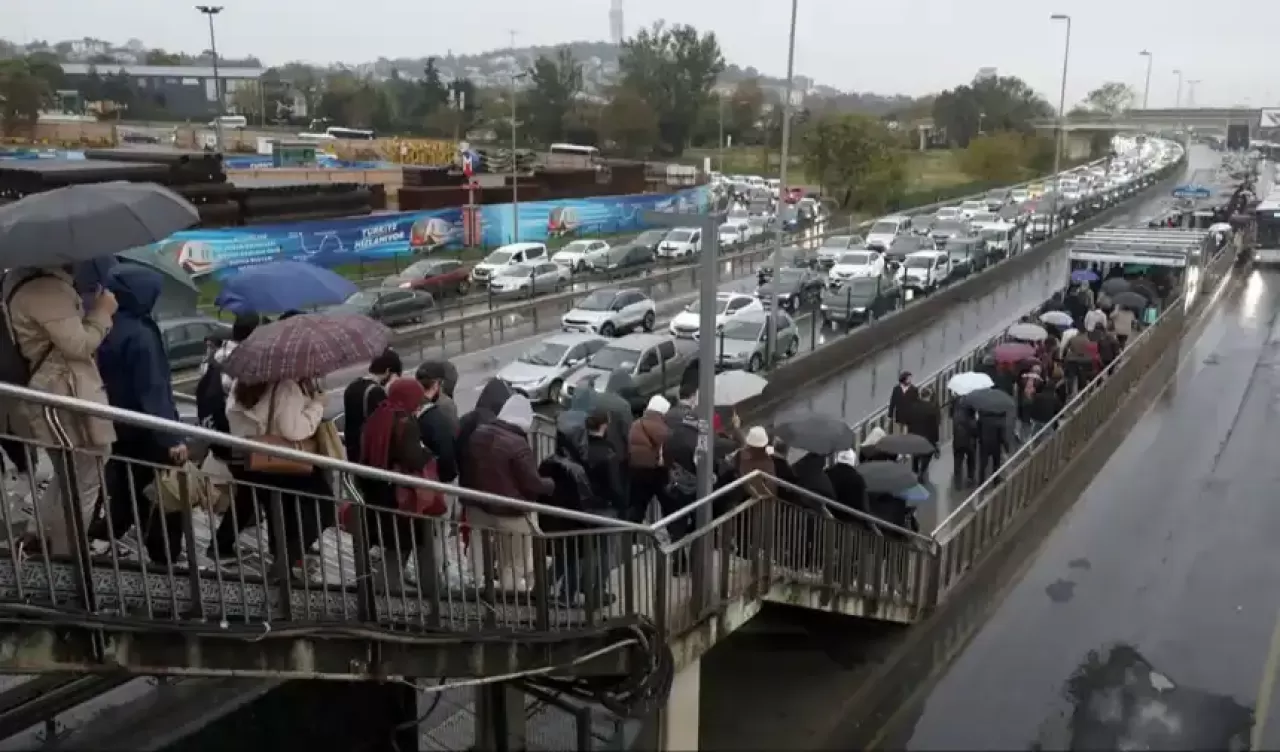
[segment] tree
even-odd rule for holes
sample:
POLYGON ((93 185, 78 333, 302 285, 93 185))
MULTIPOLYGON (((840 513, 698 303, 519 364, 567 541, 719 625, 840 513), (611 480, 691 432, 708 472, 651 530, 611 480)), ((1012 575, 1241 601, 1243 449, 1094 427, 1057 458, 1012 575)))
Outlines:
POLYGON ((1129 85, 1119 82, 1107 82, 1090 92, 1085 98, 1081 105, 1086 111, 1114 115, 1131 108, 1137 98, 1136 92, 1129 85))
POLYGON ((900 197, 906 185, 906 155, 892 131, 874 117, 854 114, 828 113, 808 124, 801 145, 801 160, 809 176, 818 180, 825 195, 835 197, 843 207, 881 211, 900 197))
POLYGON ((1022 135, 1014 132, 998 132, 974 137, 960 155, 960 165, 965 173, 976 180, 1013 183, 1023 175, 1023 166, 1026 161, 1026 144, 1022 135))
POLYGON ((623 42, 619 60, 620 79, 624 86, 648 103, 657 116, 661 141, 668 151, 679 155, 688 144, 702 109, 718 77, 726 65, 714 32, 700 35, 694 27, 677 25, 669 28, 660 22, 649 29, 642 29, 633 37, 623 42))
MULTIPOLYGON (((296 93, 304 110, 299 116, 314 117, 318 111, 324 81, 318 71, 305 63, 291 62, 277 69, 272 69, 267 72, 280 82, 283 88, 290 93, 287 97, 291 105, 293 100, 292 93, 296 93)), ((281 97, 287 96, 282 92, 281 97)))
POLYGON ((525 97, 524 109, 525 131, 531 138, 544 144, 563 140, 567 121, 574 108, 576 99, 583 89, 583 68, 574 58, 569 47, 559 47, 553 56, 541 55, 527 72, 531 86, 525 97))
POLYGON ((658 115, 645 98, 635 91, 625 86, 615 87, 601 113, 600 127, 601 135, 607 144, 628 157, 643 158, 650 154, 660 140, 660 124, 658 115))
POLYGON ((386 129, 392 126, 389 118, 390 110, 384 91, 374 86, 369 80, 344 71, 328 79, 316 110, 316 114, 344 127, 386 129))
POLYGON ((175 66, 184 64, 183 55, 175 53, 170 53, 162 49, 150 49, 144 56, 144 64, 151 66, 175 66))
POLYGON ((758 78, 751 78, 740 82, 725 104, 725 132, 732 135, 735 142, 743 144, 758 142, 764 113, 765 97, 758 78))
POLYGON ((0 61, 0 130, 7 134, 25 130, 33 131, 38 120, 39 113, 51 100, 54 90, 50 81, 41 75, 38 67, 32 65, 28 58, 18 58, 0 61))
POLYGON ((246 116, 250 119, 261 121, 265 115, 264 107, 267 107, 265 99, 265 90, 259 81, 243 81, 238 83, 235 89, 230 93, 229 102, 231 108, 235 113, 246 116))
POLYGON ((934 124, 945 133, 946 137, 953 145, 963 148, 979 133, 1010 130, 1028 133, 1033 132, 1033 121, 1053 116, 1053 108, 1021 79, 1014 77, 997 77, 976 80, 970 85, 962 85, 939 94, 933 101, 932 109, 934 124))

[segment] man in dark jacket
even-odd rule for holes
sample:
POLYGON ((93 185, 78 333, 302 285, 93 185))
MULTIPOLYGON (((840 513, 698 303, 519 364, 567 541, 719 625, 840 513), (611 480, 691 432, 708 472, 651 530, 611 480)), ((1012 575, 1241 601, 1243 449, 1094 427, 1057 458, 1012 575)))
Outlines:
POLYGON ((451 484, 458 476, 456 445, 457 426, 447 412, 435 403, 443 394, 443 386, 446 376, 446 369, 438 362, 425 363, 417 370, 416 377, 425 389, 426 402, 418 414, 417 421, 423 444, 436 457, 439 480, 451 484))
POLYGON ((910 372, 904 371, 900 375, 897 383, 891 392, 888 409, 889 418, 896 424, 905 425, 906 417, 912 406, 919 396, 918 390, 912 382, 912 376, 910 372))
POLYGON ((909 432, 929 440, 935 447, 933 454, 912 457, 913 468, 923 483, 927 480, 930 463, 938 454, 938 447, 940 439, 940 411, 935 401, 933 391, 927 387, 920 392, 918 397, 906 416, 906 424, 909 432))
POLYGON ((1010 417, 1004 414, 978 413, 978 434, 979 478, 984 481, 996 472, 1003 463, 1004 453, 1010 449, 1011 432, 1009 428, 1010 417))
POLYGON ((477 428, 496 419, 498 413, 513 393, 508 385, 496 378, 491 378, 483 387, 473 410, 460 417, 458 431, 455 445, 456 449, 455 457, 459 473, 459 483, 466 487, 476 488, 476 480, 469 476, 471 464, 468 457, 471 438, 477 428))
POLYGON ((428 381, 435 379, 440 381, 440 387, 432 401, 435 406, 449 422, 451 426, 451 433, 457 434, 459 422, 458 409, 452 395, 458 379, 458 373, 456 367, 448 361, 437 360, 424 362, 417 368, 415 376, 425 387, 428 381))
POLYGON ((371 361, 368 372, 348 385, 343 394, 344 422, 344 442, 348 460, 354 462, 360 461, 360 443, 365 421, 386 398, 386 386, 390 380, 402 374, 402 363, 398 354, 392 349, 388 349, 371 361))
POLYGON ((606 504, 620 515, 624 514, 628 507, 628 487, 625 481, 624 462, 618 455, 612 443, 608 438, 610 427, 610 417, 604 410, 597 410, 586 417, 586 446, 585 469, 595 498, 606 504))
POLYGON ((952 409, 953 434, 952 439, 953 465, 953 486, 958 489, 967 484, 971 485, 976 482, 977 470, 977 416, 962 400, 955 400, 952 409))
MULTIPOLYGON (((156 271, 136 264, 120 264, 108 275, 107 286, 119 303, 110 332, 98 348, 98 365, 111 406, 176 421, 179 417, 172 395, 171 373, 161 333, 151 316, 164 282, 156 271)), ((142 463, 179 464, 187 460, 187 449, 180 435, 145 429, 120 422, 116 424, 116 438, 106 472, 107 514, 111 525, 94 525, 89 537, 105 539, 108 532, 118 540, 135 524, 133 505, 137 504, 137 519, 143 527, 143 540, 149 556, 156 562, 173 562, 181 550, 183 537, 182 512, 162 514, 143 491, 155 481, 155 469, 142 463)))

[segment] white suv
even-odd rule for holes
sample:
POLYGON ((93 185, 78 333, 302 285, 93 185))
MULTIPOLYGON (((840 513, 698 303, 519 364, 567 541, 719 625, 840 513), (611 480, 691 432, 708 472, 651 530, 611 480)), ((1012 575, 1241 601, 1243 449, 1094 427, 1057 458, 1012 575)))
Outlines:
POLYGON ((838 257, 829 272, 830 281, 842 281, 854 278, 875 277, 884 275, 885 264, 883 255, 879 252, 868 250, 854 250, 845 253, 838 257))
POLYGON ((527 262, 542 261, 546 259, 547 253, 546 247, 543 243, 522 242, 502 246, 493 251, 481 262, 473 268, 470 275, 472 283, 478 285, 488 285, 491 279, 496 276, 501 269, 527 262))
POLYGON ((592 239, 571 241, 551 257, 551 261, 577 272, 584 272, 595 267, 597 263, 607 256, 610 246, 606 241, 592 239))
POLYGON ((926 251, 913 252, 907 256, 899 272, 899 282, 902 288, 924 293, 931 291, 944 282, 950 272, 950 256, 944 251, 926 251))
POLYGON ((656 305, 650 297, 639 291, 631 289, 603 288, 591 292, 562 317, 562 327, 565 331, 593 333, 611 337, 638 329, 648 332, 653 330, 656 320, 656 305))
MULTIPOLYGON (((716 321, 717 327, 721 326, 732 317, 745 312, 765 310, 762 303, 756 296, 739 293, 727 293, 723 292, 716 295, 716 321)), ((701 315, 698 301, 688 306, 671 321, 668 329, 675 337, 693 338, 698 336, 701 322, 701 315)))

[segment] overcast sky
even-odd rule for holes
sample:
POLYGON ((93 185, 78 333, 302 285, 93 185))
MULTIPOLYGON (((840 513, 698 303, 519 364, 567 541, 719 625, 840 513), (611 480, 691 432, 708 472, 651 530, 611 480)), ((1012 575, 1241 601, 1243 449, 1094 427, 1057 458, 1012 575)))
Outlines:
MULTIPOLYGON (((1049 21, 1051 11, 1071 12, 1073 23, 1067 93, 1069 106, 1103 81, 1118 80, 1132 84, 1141 96, 1147 61, 1137 53, 1144 48, 1154 52, 1149 105, 1173 107, 1177 88, 1175 69, 1182 68, 1187 79, 1199 79, 1194 104, 1206 106, 1267 106, 1280 98, 1280 82, 1271 70, 1274 36, 1280 28, 1280 2, 1247 3, 1241 16, 1233 3, 1206 3, 1201 0, 987 0, 978 3, 953 0, 800 0, 796 58, 796 72, 841 89, 918 95, 967 82, 980 67, 992 66, 1003 75, 1019 75, 1057 105, 1065 25, 1049 21), (1223 12, 1242 22, 1229 28, 1213 18, 1223 12)), ((228 55, 254 54, 270 65, 298 59, 316 62, 362 62, 384 57, 481 52, 508 45, 509 30, 516 29, 518 45, 608 39, 608 0, 260 0, 251 3, 225 0, 225 10, 217 19, 219 51, 228 55)), ((177 0, 2 0, 4 20, 1 33, 10 38, 56 41, 90 36, 122 43, 134 36, 150 46, 196 52, 207 47, 207 26, 191 5, 177 0)), ((729 61, 780 76, 785 73, 789 3, 777 0, 623 0, 627 32, 661 19, 715 31, 729 61)))

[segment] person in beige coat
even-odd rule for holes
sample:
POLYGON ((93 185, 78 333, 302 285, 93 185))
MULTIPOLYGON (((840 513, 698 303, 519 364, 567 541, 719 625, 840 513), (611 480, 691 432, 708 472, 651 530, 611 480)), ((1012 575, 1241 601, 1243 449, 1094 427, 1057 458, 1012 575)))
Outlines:
MULTIPOLYGON (((8 301, 8 317, 17 346, 31 368, 30 387, 44 392, 77 398, 105 405, 109 403, 96 361, 96 351, 111 327, 117 303, 111 291, 99 289, 87 313, 69 269, 59 267, 40 270, 18 269, 5 275, 1 299, 8 301)), ((29 438, 46 447, 67 447, 73 449, 71 467, 83 522, 87 525, 101 493, 102 463, 116 437, 113 424, 107 420, 28 403, 14 405, 15 427, 27 429, 29 438)), ((30 522, 22 543, 29 552, 45 548, 57 556, 71 553, 63 502, 64 481, 54 480, 36 502, 36 517, 30 522)))

